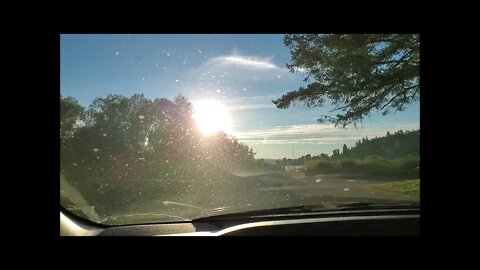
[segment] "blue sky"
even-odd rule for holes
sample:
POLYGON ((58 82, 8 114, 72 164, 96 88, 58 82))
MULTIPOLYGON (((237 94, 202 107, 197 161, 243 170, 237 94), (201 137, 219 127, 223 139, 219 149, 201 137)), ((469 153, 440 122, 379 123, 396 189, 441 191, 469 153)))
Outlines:
POLYGON ((104 97, 110 94, 120 94, 130 96, 135 93, 142 93, 149 98, 173 98, 180 93, 193 101, 203 99, 215 99, 226 106, 234 122, 233 135, 253 148, 259 158, 282 158, 310 154, 331 153, 333 149, 340 148, 345 143, 349 146, 353 146, 356 140, 364 136, 372 137, 384 135, 387 131, 415 129, 419 128, 419 103, 410 105, 406 111, 385 117, 373 113, 371 118, 365 120, 362 127, 342 129, 327 125, 317 124, 315 120, 319 115, 328 113, 333 107, 306 108, 302 103, 286 110, 276 109, 271 100, 278 98, 284 93, 304 85, 302 73, 292 74, 285 68, 290 59, 290 52, 283 42, 283 35, 244 35, 124 35, 62 35, 60 52, 61 68, 61 95, 75 97, 85 108, 97 97, 104 97))

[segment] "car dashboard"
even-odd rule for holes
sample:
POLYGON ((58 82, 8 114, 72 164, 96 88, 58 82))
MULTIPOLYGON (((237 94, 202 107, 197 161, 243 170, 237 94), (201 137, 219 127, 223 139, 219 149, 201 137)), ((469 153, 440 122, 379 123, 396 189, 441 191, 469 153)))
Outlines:
POLYGON ((419 236, 420 214, 418 209, 393 209, 388 210, 333 211, 327 212, 280 215, 267 215, 244 218, 208 218, 184 222, 153 224, 138 224, 115 226, 106 226, 89 223, 67 213, 60 212, 60 236, 214 236, 339 236, 419 236))

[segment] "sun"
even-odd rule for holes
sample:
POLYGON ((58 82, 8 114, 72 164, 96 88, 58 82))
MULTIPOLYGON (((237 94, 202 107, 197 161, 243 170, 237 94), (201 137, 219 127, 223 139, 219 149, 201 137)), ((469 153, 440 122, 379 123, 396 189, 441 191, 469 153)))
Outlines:
POLYGON ((210 135, 219 131, 223 131, 227 133, 231 133, 232 129, 232 122, 231 117, 227 108, 223 104, 216 100, 200 100, 193 102, 193 117, 200 132, 205 135, 210 135))

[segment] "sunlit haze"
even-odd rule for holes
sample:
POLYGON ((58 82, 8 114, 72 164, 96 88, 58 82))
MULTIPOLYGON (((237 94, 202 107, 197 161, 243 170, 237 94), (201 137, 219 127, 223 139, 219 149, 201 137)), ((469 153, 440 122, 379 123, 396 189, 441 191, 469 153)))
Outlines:
POLYGON ((207 135, 220 131, 222 131, 228 134, 232 133, 232 120, 230 115, 226 107, 217 100, 201 100, 193 102, 193 118, 195 119, 197 126, 202 134, 207 135))
POLYGON ((419 129, 419 103, 410 104, 405 111, 386 116, 373 112, 357 129, 350 127, 343 129, 317 123, 318 116, 326 114, 334 116, 333 108, 327 101, 324 107, 308 108, 299 102, 286 110, 276 108, 272 101, 287 93, 305 85, 305 70, 298 68, 294 74, 285 67, 291 61, 290 52, 283 42, 283 34, 252 35, 61 35, 61 95, 75 97, 83 107, 88 107, 95 98, 115 94, 129 97, 136 93, 142 93, 149 99, 163 98, 172 99, 181 94, 194 104, 196 124, 204 135, 219 131, 234 132, 234 136, 254 150, 257 158, 289 158, 307 154, 316 155, 323 153, 332 154, 332 150, 341 148, 345 144, 350 148, 362 137, 385 136, 387 131, 392 132, 401 129, 419 129))

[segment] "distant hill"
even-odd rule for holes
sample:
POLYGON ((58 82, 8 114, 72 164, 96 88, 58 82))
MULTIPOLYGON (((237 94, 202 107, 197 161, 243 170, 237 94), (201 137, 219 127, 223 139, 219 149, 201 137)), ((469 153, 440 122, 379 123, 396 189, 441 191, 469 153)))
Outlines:
POLYGON ((419 155, 419 140, 420 130, 407 131, 399 130, 392 134, 388 131, 385 137, 369 139, 368 136, 357 141, 355 146, 348 148, 344 143, 341 153, 339 148, 334 150, 331 156, 324 154, 317 156, 311 156, 307 155, 298 160, 305 163, 305 168, 304 172, 306 175, 327 174, 358 174, 371 176, 376 175, 403 177, 407 179, 418 179, 420 162, 419 155))
POLYGON ((329 156, 325 152, 319 155, 313 156, 309 154, 296 159, 289 159, 285 158, 282 160, 273 161, 280 165, 301 165, 310 160, 348 159, 363 159, 369 156, 377 156, 389 159, 403 158, 408 157, 419 157, 420 145, 420 129, 417 130, 408 131, 398 130, 393 133, 387 132, 385 136, 372 138, 365 137, 357 141, 355 145, 349 148, 344 144, 342 148, 333 150, 333 154, 329 156))
POLYGON ((333 154, 332 157, 363 159, 368 156, 379 156, 387 158, 399 158, 415 156, 419 156, 420 142, 420 130, 407 131, 399 130, 392 134, 388 131, 385 137, 377 137, 370 139, 367 137, 357 141, 355 147, 348 148, 344 144, 341 155, 337 150, 337 155, 333 154))
POLYGON ((277 165, 277 159, 262 159, 263 161, 269 164, 276 165, 277 165))

